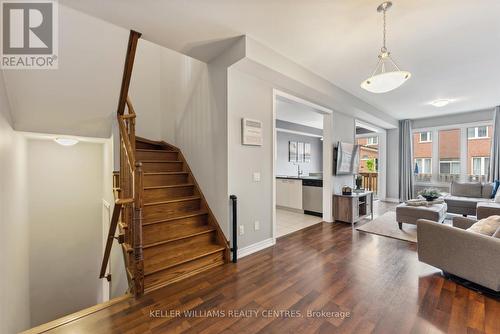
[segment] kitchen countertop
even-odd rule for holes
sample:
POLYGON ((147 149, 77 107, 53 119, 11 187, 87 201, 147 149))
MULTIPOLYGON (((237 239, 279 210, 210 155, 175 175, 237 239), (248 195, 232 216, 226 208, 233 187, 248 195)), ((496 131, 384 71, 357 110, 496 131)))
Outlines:
POLYGON ((323 179, 322 176, 291 176, 281 175, 277 175, 276 178, 279 179, 289 179, 306 180, 321 180, 323 179))

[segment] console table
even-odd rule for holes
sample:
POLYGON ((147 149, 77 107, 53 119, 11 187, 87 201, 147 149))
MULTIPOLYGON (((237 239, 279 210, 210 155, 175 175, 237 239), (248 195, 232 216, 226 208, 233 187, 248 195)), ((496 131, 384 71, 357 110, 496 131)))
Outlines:
POLYGON ((373 192, 369 191, 359 193, 352 193, 351 195, 333 194, 333 214, 334 220, 353 224, 359 221, 363 218, 370 215, 373 220, 373 192))

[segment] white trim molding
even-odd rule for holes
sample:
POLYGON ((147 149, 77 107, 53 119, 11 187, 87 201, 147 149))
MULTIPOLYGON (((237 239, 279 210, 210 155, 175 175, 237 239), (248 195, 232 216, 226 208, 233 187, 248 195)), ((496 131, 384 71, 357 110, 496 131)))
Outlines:
POLYGON ((289 133, 301 135, 306 136, 319 138, 323 138, 323 136, 321 135, 313 134, 305 132, 292 130, 280 128, 276 128, 276 131, 279 132, 289 133))
POLYGON ((237 250, 237 255, 238 259, 242 258, 246 256, 254 253, 267 248, 275 245, 276 242, 274 238, 269 238, 253 244, 248 246, 246 246, 237 250))

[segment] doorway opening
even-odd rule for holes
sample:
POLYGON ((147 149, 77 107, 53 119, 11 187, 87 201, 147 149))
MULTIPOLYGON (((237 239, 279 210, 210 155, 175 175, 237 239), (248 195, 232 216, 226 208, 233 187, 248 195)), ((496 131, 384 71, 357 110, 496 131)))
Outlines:
POLYGON ((360 121, 356 121, 356 126, 355 130, 356 138, 356 144, 360 146, 359 155, 359 167, 356 176, 356 183, 360 184, 361 188, 373 192, 375 199, 385 199, 385 172, 386 168, 385 164, 386 154, 386 134, 385 130, 360 121))
POLYGON ((331 110, 291 95, 275 90, 274 94, 273 133, 274 131, 273 150, 274 157, 273 162, 273 201, 273 239, 278 238, 324 221, 332 222, 331 212, 332 138, 331 134, 332 122, 332 114, 331 110))

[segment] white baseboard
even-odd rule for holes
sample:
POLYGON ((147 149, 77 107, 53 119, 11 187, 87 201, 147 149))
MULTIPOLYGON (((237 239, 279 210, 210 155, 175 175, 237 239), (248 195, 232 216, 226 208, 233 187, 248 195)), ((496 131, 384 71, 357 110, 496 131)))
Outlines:
POLYGON ((393 203, 400 203, 399 199, 393 198, 386 198, 382 201, 393 203))
POLYGON ((275 245, 275 239, 271 238, 258 242, 253 244, 242 248, 237 251, 238 258, 242 258, 246 256, 264 249, 272 246, 275 245))

